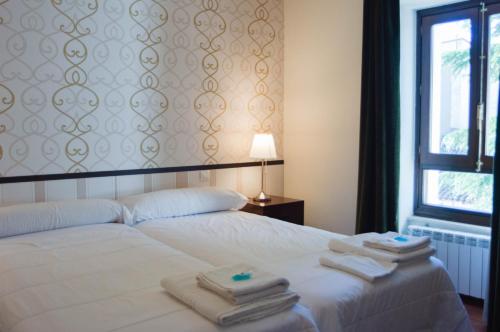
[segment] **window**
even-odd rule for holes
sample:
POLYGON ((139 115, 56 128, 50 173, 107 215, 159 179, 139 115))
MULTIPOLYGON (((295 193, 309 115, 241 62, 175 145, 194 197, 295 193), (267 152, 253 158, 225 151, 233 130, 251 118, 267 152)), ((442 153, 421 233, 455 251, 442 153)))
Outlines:
POLYGON ((424 216, 482 225, 488 225, 492 207, 492 196, 493 186, 492 169, 494 156, 500 68, 500 1, 468 1, 460 3, 426 10, 418 12, 419 35, 417 76, 418 82, 417 114, 419 126, 417 137, 415 214, 424 216))

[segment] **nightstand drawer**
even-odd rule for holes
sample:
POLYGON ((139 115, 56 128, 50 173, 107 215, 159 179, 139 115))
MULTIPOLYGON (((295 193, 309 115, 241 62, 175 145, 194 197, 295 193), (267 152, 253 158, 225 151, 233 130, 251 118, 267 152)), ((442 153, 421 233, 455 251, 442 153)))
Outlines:
POLYGON ((242 211, 270 217, 299 225, 304 225, 304 201, 275 196, 271 196, 272 201, 262 203, 251 201, 242 209, 242 211))

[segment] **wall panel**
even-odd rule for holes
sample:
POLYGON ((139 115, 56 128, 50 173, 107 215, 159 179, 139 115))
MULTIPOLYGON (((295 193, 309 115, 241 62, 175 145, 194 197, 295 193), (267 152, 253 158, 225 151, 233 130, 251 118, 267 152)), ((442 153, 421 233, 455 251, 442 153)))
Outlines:
POLYGON ((5 0, 0 2, 0 176, 10 176, 105 171, 243 162, 249 161, 248 153, 253 134, 257 132, 271 132, 275 136, 280 159, 282 148, 283 93, 283 0, 163 0, 71 0, 49 1, 5 0))
MULTIPOLYGON (((70 199, 97 198, 117 199, 127 196, 157 190, 191 187, 214 187, 232 189, 240 192, 249 197, 255 197, 260 191, 260 167, 243 168, 203 171, 125 176, 76 179, 0 184, 0 206, 6 206, 24 203, 55 201, 70 199), (151 186, 149 191, 147 176, 151 181, 151 186)), ((283 195, 283 165, 273 165, 268 167, 268 183, 267 187, 268 193, 275 195, 283 195)))

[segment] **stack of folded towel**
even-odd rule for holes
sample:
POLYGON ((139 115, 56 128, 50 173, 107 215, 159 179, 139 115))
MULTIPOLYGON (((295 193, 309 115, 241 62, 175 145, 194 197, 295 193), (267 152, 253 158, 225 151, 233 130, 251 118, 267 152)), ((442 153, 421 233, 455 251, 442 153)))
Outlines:
POLYGON ((389 232, 382 234, 372 233, 363 240, 363 244, 365 247, 384 250, 399 255, 392 258, 395 261, 407 261, 419 258, 428 258, 434 253, 434 249, 430 247, 431 241, 429 236, 418 237, 403 235, 393 232, 389 232))
POLYGON ((288 280, 279 277, 245 264, 228 266, 201 273, 193 273, 164 278, 161 282, 162 287, 170 294, 217 324, 225 326, 248 321, 256 320, 287 310, 296 304, 300 298, 296 293, 288 290, 289 284, 288 280))
POLYGON ((422 259, 426 259, 435 253, 435 249, 430 246, 431 241, 429 237, 416 237, 403 235, 393 232, 388 232, 383 234, 375 233, 369 233, 357 235, 343 239, 332 239, 329 243, 329 247, 337 255, 330 255, 320 258, 320 264, 347 272, 358 276, 368 281, 372 282, 376 279, 389 275, 395 270, 399 263, 411 262, 422 259))

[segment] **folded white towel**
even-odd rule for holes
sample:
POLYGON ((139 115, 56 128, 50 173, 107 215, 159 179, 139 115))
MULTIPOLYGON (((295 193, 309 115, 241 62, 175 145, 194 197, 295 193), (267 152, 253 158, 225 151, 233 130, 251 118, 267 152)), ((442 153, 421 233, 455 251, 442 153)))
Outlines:
POLYGON ((289 291, 280 294, 274 295, 242 305, 233 305, 214 293, 197 285, 195 273, 191 273, 165 278, 161 282, 161 286, 170 294, 208 319, 220 325, 225 326, 260 319, 286 310, 292 307, 299 301, 300 297, 296 293, 289 291))
POLYGON ((381 261, 377 261, 371 258, 357 255, 343 254, 337 254, 333 253, 320 257, 319 261, 321 265, 340 270, 359 277, 369 282, 374 282, 375 280, 389 275, 397 268, 398 264, 381 261))
POLYGON ((233 304, 243 304, 249 302, 268 296, 285 292, 289 286, 289 280, 279 277, 246 264, 237 264, 218 268, 209 271, 200 273, 197 276, 198 284, 203 287, 216 293, 224 298, 233 304), (241 273, 251 273, 251 280, 235 281, 231 277, 241 273))
POLYGON ((364 240, 374 235, 370 233, 362 234, 349 237, 345 239, 332 239, 329 243, 329 248, 336 252, 360 255, 363 256, 370 257, 378 261, 395 262, 407 262, 420 259, 425 259, 431 256, 435 253, 435 249, 429 246, 417 250, 412 252, 397 254, 399 253, 394 253, 384 250, 370 248, 363 245, 364 240))
POLYGON ((396 253, 406 253, 418 250, 426 247, 430 245, 431 241, 430 237, 426 236, 421 237, 417 237, 406 235, 402 235, 398 233, 394 232, 388 232, 383 234, 373 233, 367 233, 373 235, 364 240, 363 243, 365 246, 377 249, 381 249, 389 251, 396 253))

